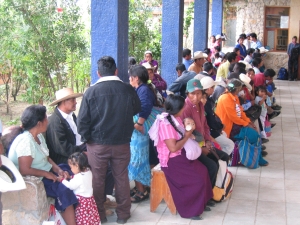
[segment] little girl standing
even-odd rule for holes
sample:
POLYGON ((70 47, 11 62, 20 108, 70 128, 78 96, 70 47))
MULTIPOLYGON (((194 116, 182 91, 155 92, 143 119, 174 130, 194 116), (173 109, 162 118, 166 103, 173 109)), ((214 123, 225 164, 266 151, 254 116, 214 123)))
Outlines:
POLYGON ((255 103, 261 106, 262 108, 261 114, 259 118, 261 122, 263 130, 262 128, 261 133, 261 137, 262 139, 266 139, 267 138, 266 133, 264 128, 265 124, 265 122, 267 114, 267 106, 265 102, 267 97, 267 91, 265 87, 263 86, 258 86, 256 89, 256 95, 257 95, 255 99, 255 103))
POLYGON ((65 180, 62 180, 62 183, 71 190, 73 191, 77 198, 79 203, 75 210, 76 225, 101 225, 100 218, 95 201, 93 196, 92 179, 92 175, 89 164, 88 165, 88 160, 87 156, 83 153, 77 152, 68 157, 68 163, 71 169, 74 174, 73 178, 69 181, 65 180))

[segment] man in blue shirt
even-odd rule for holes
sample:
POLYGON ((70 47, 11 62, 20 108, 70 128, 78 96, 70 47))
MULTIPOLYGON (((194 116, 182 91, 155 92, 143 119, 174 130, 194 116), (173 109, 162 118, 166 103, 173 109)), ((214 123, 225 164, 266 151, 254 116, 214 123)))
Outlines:
POLYGON ((168 89, 168 91, 170 91, 174 93, 180 93, 181 96, 185 98, 186 96, 185 92, 186 90, 186 85, 189 80, 193 79, 196 75, 196 73, 192 71, 187 71, 185 65, 182 63, 178 63, 176 67, 177 75, 178 73, 178 78, 172 83, 168 89))
POLYGON ((191 50, 186 48, 187 49, 183 49, 183 59, 182 63, 184 64, 186 69, 188 69, 191 64, 193 63, 191 52, 191 50))
POLYGON ((257 48, 263 47, 261 42, 258 40, 257 41, 257 37, 256 33, 250 33, 251 47, 252 48, 256 49, 257 48))

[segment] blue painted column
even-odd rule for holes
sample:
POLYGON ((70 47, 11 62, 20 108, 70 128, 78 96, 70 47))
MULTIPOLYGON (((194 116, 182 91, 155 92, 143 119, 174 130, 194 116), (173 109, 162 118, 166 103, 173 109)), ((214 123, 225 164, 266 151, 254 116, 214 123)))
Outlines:
POLYGON ((98 80, 97 71, 97 62, 101 57, 106 56, 112 56, 115 60, 117 64, 118 71, 118 75, 123 81, 128 82, 128 20, 129 0, 91 0, 91 73, 92 83, 94 83, 98 80))
POLYGON ((209 0, 195 0, 194 3, 194 33, 193 46, 193 50, 194 52, 198 51, 202 51, 207 47, 208 39, 208 34, 209 14, 209 0))
POLYGON ((162 15, 162 44, 161 67, 161 73, 162 77, 167 81, 168 86, 177 78, 176 67, 177 63, 182 62, 183 38, 183 20, 184 4, 184 0, 163 0, 162 15))
POLYGON ((212 3, 212 30, 211 34, 214 35, 221 34, 222 30, 223 16, 223 0, 213 0, 212 3))

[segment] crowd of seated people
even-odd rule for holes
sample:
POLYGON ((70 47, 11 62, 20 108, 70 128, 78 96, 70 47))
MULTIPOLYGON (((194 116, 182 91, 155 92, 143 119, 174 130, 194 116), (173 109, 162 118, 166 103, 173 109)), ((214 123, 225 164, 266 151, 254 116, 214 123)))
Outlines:
MULTIPOLYGON (((88 198, 89 206, 99 212, 90 216, 89 224, 105 223, 109 214, 105 205, 109 204, 106 195, 111 195, 115 190, 117 223, 124 224, 130 217, 130 205, 147 200, 150 194, 151 168, 159 163, 166 177, 177 210, 181 217, 200 221, 202 211, 210 211, 216 204, 212 200, 214 188, 219 167, 218 160, 212 152, 216 150, 219 159, 229 163, 235 146, 235 135, 243 127, 250 127, 258 132, 263 144, 269 141, 264 124, 280 114, 281 107, 277 104, 274 96, 275 86, 273 82, 275 71, 271 68, 265 69, 263 62, 263 53, 259 53, 260 42, 256 39, 256 34, 252 33, 248 35, 240 34, 234 51, 225 54, 221 52, 222 38, 218 35, 211 38, 212 42, 210 48, 194 52, 193 57, 189 49, 183 49, 183 62, 173 66, 179 76, 169 86, 159 73, 159 65, 150 51, 145 51, 145 57, 138 65, 134 58, 130 56, 128 69, 130 85, 122 82, 118 77, 115 62, 111 57, 102 57, 98 62, 98 70, 99 80, 84 93, 78 117, 74 114, 77 98, 83 95, 75 93, 69 87, 56 91, 56 100, 50 104, 56 107, 48 121, 45 107, 37 105, 30 106, 23 112, 21 128, 17 127, 18 132, 11 132, 9 146, 6 153, 19 169, 22 175, 30 175, 40 177, 44 184, 47 195, 56 199, 55 205, 68 225, 81 224, 85 219, 77 209, 88 198), (202 154, 194 160, 187 160, 185 145, 188 140, 195 137, 196 131, 202 154), (248 118, 245 112, 254 105, 259 105, 262 109, 261 114, 256 122, 248 118), (155 123, 157 131, 154 140, 150 140, 148 132, 155 123), (90 174, 88 181, 82 182, 77 174, 90 174), (185 128, 184 123, 186 119, 193 122, 190 129, 185 128), (135 187, 129 191, 129 181, 134 181, 135 187), (76 176, 77 182, 71 182, 76 176), (76 183, 77 187, 70 184, 76 183)), ((264 145, 259 166, 267 166, 268 162, 262 158, 268 154, 264 145)))

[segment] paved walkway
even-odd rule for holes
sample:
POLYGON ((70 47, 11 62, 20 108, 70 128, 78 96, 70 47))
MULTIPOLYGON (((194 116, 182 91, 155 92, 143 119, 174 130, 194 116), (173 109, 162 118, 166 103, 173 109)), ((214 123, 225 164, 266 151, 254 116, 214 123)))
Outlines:
MULTIPOLYGON (((269 166, 252 170, 241 167, 236 167, 230 168, 235 177, 234 188, 230 199, 217 205, 211 211, 202 213, 204 220, 200 221, 194 221, 182 218, 178 215, 175 216, 171 214, 165 203, 161 203, 155 213, 150 212, 149 200, 138 204, 133 204, 131 210, 132 215, 127 225, 159 225, 184 224, 239 225, 272 225, 282 225, 286 224, 293 225, 300 224, 300 193, 299 189, 300 183, 300 136, 299 132, 300 126, 300 82, 276 81, 277 90, 275 91, 277 102, 283 107, 280 115, 271 121, 278 123, 272 130, 272 135, 270 138, 270 142, 266 144, 268 153, 266 158, 269 162, 269 166)), ((115 224, 116 216, 108 217, 109 224, 115 224)))

